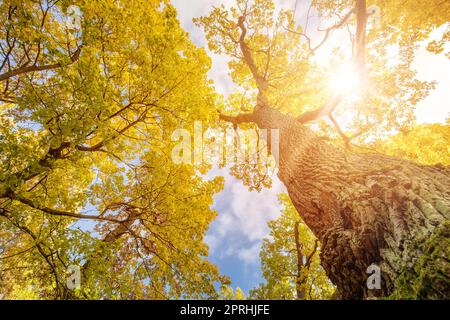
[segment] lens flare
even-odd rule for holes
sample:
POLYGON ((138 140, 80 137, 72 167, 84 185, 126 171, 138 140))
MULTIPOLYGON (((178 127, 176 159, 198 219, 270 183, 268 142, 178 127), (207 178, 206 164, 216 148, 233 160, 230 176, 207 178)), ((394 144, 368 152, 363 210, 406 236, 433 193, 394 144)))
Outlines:
POLYGON ((346 95, 353 93, 358 90, 361 86, 362 79, 359 73, 354 66, 350 65, 346 65, 341 67, 333 74, 329 80, 329 85, 335 94, 346 95))

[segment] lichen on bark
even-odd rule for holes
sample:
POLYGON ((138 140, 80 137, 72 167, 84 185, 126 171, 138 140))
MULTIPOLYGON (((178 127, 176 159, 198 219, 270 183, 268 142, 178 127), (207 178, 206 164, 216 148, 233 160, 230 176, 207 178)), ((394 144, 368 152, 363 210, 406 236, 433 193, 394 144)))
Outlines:
POLYGON ((450 220, 446 220, 441 226, 437 228, 432 236, 424 242, 416 241, 417 251, 422 253, 411 268, 405 267, 403 272, 399 275, 395 286, 396 290, 388 297, 391 299, 441 299, 444 297, 450 297, 450 220))

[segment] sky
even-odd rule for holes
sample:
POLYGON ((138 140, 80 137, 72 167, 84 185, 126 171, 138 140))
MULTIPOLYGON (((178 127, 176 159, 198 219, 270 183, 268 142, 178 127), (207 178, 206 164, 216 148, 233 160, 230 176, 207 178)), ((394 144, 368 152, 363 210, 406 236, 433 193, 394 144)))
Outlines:
POLYGON ((213 169, 208 173, 207 178, 211 178, 215 176, 222 176, 226 179, 224 189, 214 197, 214 208, 218 213, 218 217, 213 222, 205 239, 210 249, 210 261, 218 265, 222 273, 231 277, 233 288, 238 286, 246 292, 262 282, 259 253, 263 237, 268 236, 269 230, 266 222, 277 218, 280 214, 280 206, 278 200, 278 195, 286 191, 279 179, 274 175, 271 189, 264 189, 260 192, 250 192, 242 182, 229 174, 228 169, 223 169, 213 169))
MULTIPOLYGON (((210 261, 218 265, 222 274, 231 276, 233 288, 240 287, 246 293, 263 281, 261 274, 259 254, 262 240, 269 233, 267 222, 278 217, 281 209, 278 200, 278 195, 286 190, 277 177, 273 176, 273 185, 271 189, 251 192, 238 180, 230 176, 228 170, 224 169, 213 169, 206 177, 221 176, 225 177, 225 188, 215 196, 214 208, 218 211, 218 218, 212 223, 205 240, 210 248, 210 261)), ((418 49, 415 64, 420 80, 437 81, 437 87, 430 95, 417 106, 416 114, 418 121, 422 123, 445 122, 446 118, 450 116, 450 103, 448 97, 448 85, 450 81, 450 60, 443 56, 437 56, 427 51, 423 45, 418 49)), ((172 0, 171 3, 177 8, 180 21, 183 28, 188 32, 191 39, 197 46, 206 48, 212 60, 212 66, 208 76, 214 81, 217 92, 226 95, 232 92, 235 87, 228 73, 227 64, 229 60, 226 56, 217 55, 208 51, 206 38, 203 31, 192 23, 193 18, 207 15, 213 7, 222 4, 229 8, 235 0, 172 0)), ((320 51, 318 59, 324 59, 333 47, 342 40, 342 35, 336 33, 334 38, 320 51)), ((298 1, 296 18, 298 22, 304 21, 309 4, 309 0, 298 1)), ((296 0, 275 0, 277 8, 293 8, 296 0)), ((430 36, 438 37, 439 30, 430 36)), ((312 21, 311 32, 315 26, 312 21)))

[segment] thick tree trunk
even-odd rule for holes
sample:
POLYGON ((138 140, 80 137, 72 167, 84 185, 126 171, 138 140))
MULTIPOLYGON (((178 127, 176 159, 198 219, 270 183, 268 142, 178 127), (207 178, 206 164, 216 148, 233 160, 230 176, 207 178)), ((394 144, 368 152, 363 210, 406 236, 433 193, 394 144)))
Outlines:
POLYGON ((337 286, 339 299, 355 299, 393 295, 402 298, 450 298, 450 169, 442 166, 425 166, 375 153, 361 154, 338 148, 326 143, 310 130, 294 119, 269 108, 263 108, 254 112, 252 121, 262 128, 280 128, 280 142, 279 177, 285 185, 296 208, 304 220, 321 242, 321 258, 322 264, 332 282, 337 286), (366 284, 368 276, 367 269, 372 263, 381 267, 381 290, 369 290, 366 284))

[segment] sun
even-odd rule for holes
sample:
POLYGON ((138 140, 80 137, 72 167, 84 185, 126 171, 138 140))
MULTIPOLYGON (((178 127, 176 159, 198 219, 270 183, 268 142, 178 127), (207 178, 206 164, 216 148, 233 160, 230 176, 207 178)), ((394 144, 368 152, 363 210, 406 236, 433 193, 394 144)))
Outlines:
POLYGON ((362 79, 360 73, 353 65, 349 64, 345 64, 334 71, 329 79, 329 86, 333 93, 339 95, 348 95, 354 93, 359 90, 362 86, 362 79))

